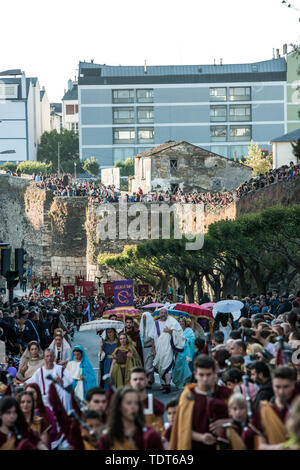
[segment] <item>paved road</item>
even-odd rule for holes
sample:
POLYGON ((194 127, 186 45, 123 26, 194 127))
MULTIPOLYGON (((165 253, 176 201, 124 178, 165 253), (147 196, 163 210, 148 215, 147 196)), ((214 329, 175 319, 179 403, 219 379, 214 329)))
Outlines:
MULTIPOLYGON (((98 357, 99 345, 100 341, 99 337, 95 331, 85 331, 81 332, 75 332, 73 340, 73 346, 77 345, 81 345, 85 350, 93 366, 95 371, 98 379, 99 366, 98 357)), ((165 404, 173 398, 179 395, 180 391, 176 389, 173 384, 171 393, 167 394, 163 394, 160 388, 160 384, 158 374, 155 374, 155 383, 152 389, 154 396, 165 404)))

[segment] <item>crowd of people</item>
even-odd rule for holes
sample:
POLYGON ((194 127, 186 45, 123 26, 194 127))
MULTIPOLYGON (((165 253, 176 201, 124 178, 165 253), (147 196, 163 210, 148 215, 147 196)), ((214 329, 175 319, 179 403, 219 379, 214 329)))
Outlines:
POLYGON ((84 181, 72 181, 72 175, 64 175, 60 177, 57 175, 46 176, 41 175, 33 175, 33 179, 38 187, 48 190, 52 190, 56 196, 86 196, 90 198, 90 202, 94 204, 123 202, 132 203, 140 202, 145 203, 182 203, 203 204, 208 208, 218 206, 227 206, 235 200, 245 197, 250 192, 255 191, 275 183, 282 181, 291 181, 299 175, 300 165, 290 162, 289 166, 285 165, 279 168, 270 170, 266 173, 252 178, 248 181, 241 184, 235 190, 220 192, 195 192, 185 193, 179 188, 175 191, 168 190, 164 191, 150 191, 145 194, 141 188, 132 194, 126 193, 122 194, 120 190, 113 185, 106 186, 100 183, 84 181))
MULTIPOLYGON (((300 449, 300 292, 280 294, 275 290, 258 295, 254 293, 243 299, 243 308, 236 314, 216 312, 213 322, 187 314, 172 315, 171 295, 156 292, 134 299, 141 312, 136 318, 110 313, 108 326, 99 330, 99 372, 97 376, 77 333, 75 346, 73 335, 83 322, 99 319, 113 306, 113 299, 101 295, 85 300, 78 293, 64 302, 58 288, 51 298, 45 298, 41 288, 39 293, 32 291, 20 299, 15 298, 12 306, 0 297, 0 450, 53 450, 57 449, 80 450, 215 450, 300 449), (156 376, 163 394, 172 396, 166 406, 153 395, 157 386, 156 376), (164 300, 165 305, 156 312, 141 308, 150 301, 164 300)), ((199 305, 210 300, 206 293, 199 305)), ((234 296, 228 296, 228 303, 239 299, 234 296)))

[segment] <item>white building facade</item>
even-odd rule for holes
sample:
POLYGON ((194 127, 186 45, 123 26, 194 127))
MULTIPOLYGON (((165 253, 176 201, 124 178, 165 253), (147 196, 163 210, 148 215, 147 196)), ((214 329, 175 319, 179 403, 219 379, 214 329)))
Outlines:
POLYGON ((62 125, 64 129, 71 130, 78 132, 79 119, 78 106, 78 85, 76 81, 68 80, 68 89, 65 93, 62 99, 62 125))
POLYGON ((38 147, 42 133, 46 130, 50 130, 50 108, 48 99, 45 90, 41 90, 39 83, 37 78, 26 78, 25 74, 20 72, 15 74, 14 78, 8 75, 14 75, 9 73, 5 76, 1 73, 0 80, 0 164, 7 161, 18 162, 29 160, 36 161, 37 157, 38 147))

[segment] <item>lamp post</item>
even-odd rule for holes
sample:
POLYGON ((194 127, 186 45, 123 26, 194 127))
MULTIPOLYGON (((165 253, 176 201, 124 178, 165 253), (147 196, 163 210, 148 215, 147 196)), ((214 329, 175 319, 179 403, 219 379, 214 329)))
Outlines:
POLYGON ((76 181, 77 175, 76 170, 77 164, 78 163, 74 162, 74 167, 75 179, 76 181))

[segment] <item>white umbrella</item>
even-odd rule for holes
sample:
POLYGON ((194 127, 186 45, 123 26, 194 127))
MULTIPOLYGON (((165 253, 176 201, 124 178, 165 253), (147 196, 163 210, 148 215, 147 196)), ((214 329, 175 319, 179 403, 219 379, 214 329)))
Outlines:
POLYGON ((84 323, 80 326, 80 330, 78 331, 97 330, 95 331, 105 330, 111 328, 115 329, 117 333, 120 333, 123 329, 124 331, 124 323, 120 321, 115 320, 103 319, 98 319, 100 320, 95 320, 90 322, 84 323))
POLYGON ((216 303, 213 307, 212 313, 213 313, 214 318, 215 318, 218 312, 225 313, 231 313, 233 316, 234 320, 236 320, 240 317, 241 313, 241 309, 245 306, 244 305, 241 301, 235 300, 224 300, 216 303))

